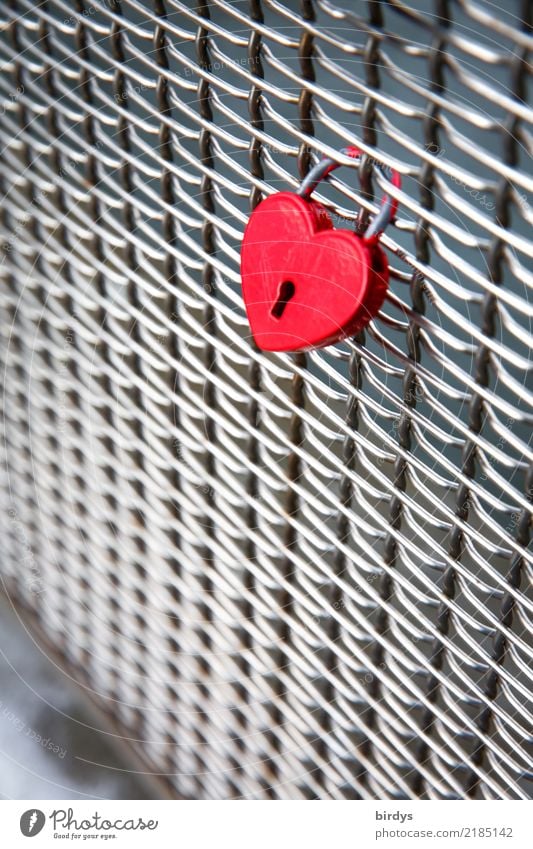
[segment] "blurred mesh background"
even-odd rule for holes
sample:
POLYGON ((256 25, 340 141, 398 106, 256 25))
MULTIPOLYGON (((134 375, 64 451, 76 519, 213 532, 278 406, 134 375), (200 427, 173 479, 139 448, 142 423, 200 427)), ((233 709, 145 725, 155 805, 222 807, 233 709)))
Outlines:
POLYGON ((108 0, 0 0, 0 168, 2 435, 1 525, 3 586, 140 755, 176 797, 249 799, 530 798, 532 794, 531 612, 531 368, 532 207, 531 2, 389 2, 108 0), (253 347, 243 309, 239 273, 239 245, 250 210, 269 192, 294 188, 321 154, 332 154, 352 143, 368 154, 359 169, 344 167, 315 195, 345 219, 376 210, 385 184, 371 161, 388 163, 403 174, 398 221, 382 239, 392 267, 390 294, 377 320, 353 340, 305 355, 263 355, 253 347))

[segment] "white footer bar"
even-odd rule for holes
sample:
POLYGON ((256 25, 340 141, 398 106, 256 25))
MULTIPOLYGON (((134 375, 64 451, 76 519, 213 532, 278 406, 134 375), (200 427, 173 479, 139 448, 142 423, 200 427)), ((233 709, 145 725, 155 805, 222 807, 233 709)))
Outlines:
POLYGON ((3 846, 7 848, 22 846, 35 848, 71 844, 98 846, 188 849, 275 849, 403 849, 442 849, 446 847, 528 849, 533 847, 532 802, 432 801, 401 802, 331 801, 242 802, 218 801, 197 802, 181 801, 10 801, 0 801, 0 821, 3 846))

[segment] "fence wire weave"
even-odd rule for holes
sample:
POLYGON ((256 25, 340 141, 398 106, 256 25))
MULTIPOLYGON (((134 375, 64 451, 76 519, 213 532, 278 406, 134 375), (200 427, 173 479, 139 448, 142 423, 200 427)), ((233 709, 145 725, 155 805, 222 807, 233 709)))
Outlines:
POLYGON ((71 670, 175 795, 194 798, 341 799, 532 798, 531 624, 532 366, 530 361, 533 272, 533 110, 529 104, 532 3, 455 0, 181 2, 177 0, 0 0, 0 193, 3 459, 1 524, 3 585, 30 613, 71 670), (390 292, 379 317, 358 337, 322 350, 293 356, 259 353, 252 343, 240 295, 239 248, 249 212, 272 191, 293 189, 324 153, 346 164, 316 194, 347 227, 360 209, 376 211, 386 182, 375 161, 402 173, 398 219, 382 238, 392 269, 390 292), (354 144, 367 154, 359 168, 337 151, 354 144))

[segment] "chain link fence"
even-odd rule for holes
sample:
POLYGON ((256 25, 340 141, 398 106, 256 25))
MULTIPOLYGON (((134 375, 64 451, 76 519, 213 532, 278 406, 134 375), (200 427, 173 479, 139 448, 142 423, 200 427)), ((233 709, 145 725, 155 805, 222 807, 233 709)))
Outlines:
POLYGON ((63 658, 63 662, 175 796, 197 798, 294 799, 530 799, 532 787, 531 616, 531 367, 532 208, 531 3, 458 0, 180 2, 176 0, 0 0, 0 229, 2 412, 1 520, 3 585, 63 658), (270 192, 294 189, 322 154, 346 163, 316 194, 348 227, 361 209, 376 212, 385 184, 378 162, 402 173, 398 218, 382 239, 391 267, 391 290, 378 318, 353 339, 306 355, 260 354, 252 342, 241 299, 238 252, 249 212, 270 192), (359 167, 338 151, 354 144, 366 154, 359 167))

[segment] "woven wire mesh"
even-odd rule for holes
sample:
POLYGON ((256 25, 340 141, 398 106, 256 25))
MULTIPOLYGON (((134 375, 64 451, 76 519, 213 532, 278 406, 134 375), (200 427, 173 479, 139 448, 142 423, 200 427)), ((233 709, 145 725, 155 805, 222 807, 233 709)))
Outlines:
POLYGON ((197 798, 531 798, 531 555, 528 550, 532 487, 530 348, 533 194, 529 51, 533 45, 530 3, 445 2, 328 2, 129 0, 2 0, 0 50, 1 305, 3 394, 2 569, 5 589, 25 608, 72 671, 176 796, 197 798), (393 270, 389 296, 378 318, 354 339, 306 355, 262 355, 252 344, 241 298, 238 249, 250 211, 271 191, 293 189, 323 153, 346 163, 316 195, 349 226, 360 208, 374 212, 385 184, 373 161, 395 167, 403 176, 398 219, 382 240, 393 270), (358 168, 337 152, 352 143, 368 154, 358 168))

